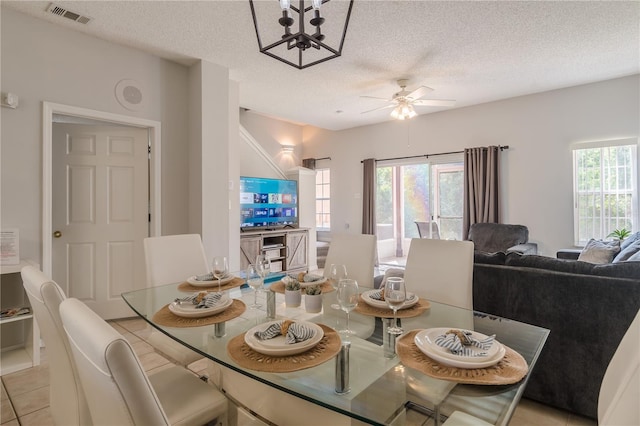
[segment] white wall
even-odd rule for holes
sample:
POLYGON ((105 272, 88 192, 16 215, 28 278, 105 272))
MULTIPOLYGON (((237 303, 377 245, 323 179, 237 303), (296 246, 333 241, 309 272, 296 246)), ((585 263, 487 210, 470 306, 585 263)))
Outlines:
POLYGON ((21 240, 21 256, 41 262, 42 152, 42 102, 46 101, 154 120, 162 121, 162 199, 163 233, 178 233, 187 231, 187 214, 185 206, 188 200, 186 135, 188 131, 187 122, 187 97, 188 73, 185 67, 136 50, 106 42, 3 8, 1 18, 1 92, 11 91, 20 97, 20 105, 16 110, 1 108, 1 227, 19 227, 21 240), (138 111, 130 111, 122 107, 115 98, 115 86, 121 79, 136 79, 143 89, 143 107, 138 111))
POLYGON ((233 194, 233 181, 237 184, 239 169, 238 163, 239 89, 237 84, 229 81, 227 69, 210 63, 200 62, 189 68, 134 49, 101 40, 2 7, 1 24, 1 86, 3 92, 10 91, 20 96, 20 107, 14 110, 1 108, 1 228, 20 228, 21 256, 41 262, 42 204, 42 102, 47 101, 117 114, 160 121, 162 125, 162 234, 177 234, 191 231, 202 233, 208 256, 225 253, 229 256, 231 267, 239 262, 238 244, 239 216, 238 196, 233 194), (143 96, 142 108, 131 112, 119 104, 115 96, 115 86, 121 79, 133 79, 139 82, 143 96))
POLYGON ((528 225, 531 240, 538 243, 541 254, 554 256, 556 250, 573 246, 572 166, 571 145, 576 142, 622 138, 639 136, 640 98, 640 75, 622 78, 426 115, 404 122, 394 121, 341 131, 329 131, 311 127, 304 128, 303 157, 332 157, 331 166, 332 231, 343 231, 347 228, 356 233, 361 232, 362 192, 362 160, 366 158, 384 158, 456 151, 469 147, 492 145, 509 145, 510 149, 503 152, 503 222, 528 225))
MULTIPOLYGON (((270 155, 274 162, 283 172, 301 165, 301 159, 303 132, 303 126, 298 125, 283 121, 266 117, 250 111, 242 110, 240 113, 240 122, 245 128, 260 144, 265 151, 270 155), (283 154, 281 150, 281 145, 291 145, 295 146, 293 154, 283 154)), ((274 177, 281 178, 281 176, 268 176, 259 175, 262 177, 274 177)))

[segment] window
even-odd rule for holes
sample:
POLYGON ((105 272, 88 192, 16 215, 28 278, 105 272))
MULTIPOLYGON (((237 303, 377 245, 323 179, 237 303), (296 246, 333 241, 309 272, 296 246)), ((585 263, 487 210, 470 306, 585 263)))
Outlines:
POLYGON ((590 238, 604 239, 614 230, 624 228, 631 231, 637 229, 637 181, 637 142, 633 138, 615 141, 606 141, 601 143, 585 144, 574 147, 573 154, 574 186, 574 232, 575 244, 579 246, 585 245, 590 238))
POLYGON ((316 228, 319 229, 330 230, 330 169, 316 169, 316 228))
POLYGON ((397 262, 406 256, 411 238, 419 237, 415 221, 437 222, 441 239, 462 239, 463 185, 464 166, 461 156, 438 157, 438 161, 407 162, 403 163, 379 161, 377 169, 376 209, 378 253, 382 263, 397 262))

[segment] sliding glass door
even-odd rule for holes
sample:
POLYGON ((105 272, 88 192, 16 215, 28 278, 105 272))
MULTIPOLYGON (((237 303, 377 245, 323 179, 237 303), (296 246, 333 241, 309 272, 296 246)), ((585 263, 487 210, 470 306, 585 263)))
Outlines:
POLYGON ((440 237, 444 239, 462 239, 463 174, 462 157, 451 158, 438 162, 427 160, 421 162, 401 163, 379 162, 377 170, 376 210, 377 226, 378 252, 381 263, 404 264, 411 238, 419 238, 416 222, 435 222, 440 230, 440 237))

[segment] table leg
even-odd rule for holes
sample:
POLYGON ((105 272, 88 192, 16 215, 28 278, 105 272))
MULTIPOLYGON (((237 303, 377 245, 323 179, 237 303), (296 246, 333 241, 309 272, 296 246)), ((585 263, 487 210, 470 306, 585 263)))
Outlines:
POLYGON ((385 357, 390 359, 396 357, 396 340, 399 335, 393 335, 388 333, 388 327, 392 326, 393 320, 392 318, 382 318, 383 330, 383 352, 385 357))
POLYGON ((343 343, 335 361, 335 392, 338 394, 346 394, 350 392, 349 377, 349 352, 351 344, 349 343, 343 343))

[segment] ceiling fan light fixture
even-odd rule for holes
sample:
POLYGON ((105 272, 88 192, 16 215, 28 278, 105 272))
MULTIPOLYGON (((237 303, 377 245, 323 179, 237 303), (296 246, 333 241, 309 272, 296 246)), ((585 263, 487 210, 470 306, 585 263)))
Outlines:
POLYGON ((354 0, 349 1, 313 0, 303 0, 279 0, 279 6, 281 10, 281 16, 276 22, 280 25, 274 26, 272 9, 276 6, 270 2, 255 0, 249 0, 254 25, 260 52, 298 69, 303 69, 326 61, 341 56, 343 46, 350 18, 354 0), (325 18, 331 25, 329 26, 331 33, 323 33, 325 18), (262 36, 269 41, 263 46, 259 23, 263 26, 262 36), (320 15, 321 5, 327 13, 323 13, 324 17, 320 15), (315 30, 307 34, 305 28, 315 30), (263 14, 265 19, 259 19, 263 14))
POLYGON ((402 120, 409 119, 415 117, 417 114, 411 104, 405 101, 398 104, 391 113, 391 117, 395 119, 402 120))

